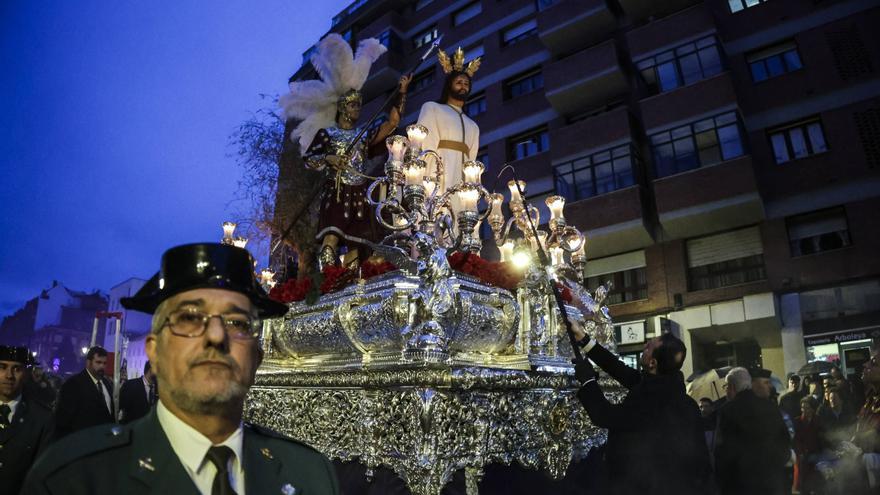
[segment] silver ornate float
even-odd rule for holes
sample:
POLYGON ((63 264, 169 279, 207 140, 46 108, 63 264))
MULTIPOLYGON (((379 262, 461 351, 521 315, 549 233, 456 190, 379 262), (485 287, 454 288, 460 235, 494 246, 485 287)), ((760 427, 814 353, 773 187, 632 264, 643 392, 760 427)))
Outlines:
MULTIPOLYGON (((490 463, 514 463, 544 471, 556 479, 562 477, 570 463, 585 456, 591 447, 604 442, 604 432, 591 424, 576 397, 578 386, 571 373, 571 349, 550 284, 570 278, 578 281, 583 268, 583 235, 563 221, 558 197, 553 199, 550 235, 534 237, 523 227, 536 210, 521 199, 512 201, 513 218, 506 223, 500 212, 501 200, 479 186, 482 164, 465 164, 466 180, 444 192, 433 188, 426 194, 425 184, 439 184, 443 168, 438 156, 417 146, 424 129, 414 128, 412 143, 401 137, 388 138, 387 176, 376 181, 369 191, 385 190, 384 200, 374 200, 378 219, 395 232, 374 248, 401 269, 357 283, 320 298, 315 304, 293 303, 286 317, 265 322, 263 341, 265 357, 245 409, 248 418, 312 445, 334 459, 357 460, 370 470, 383 465, 400 475, 415 495, 438 495, 456 470, 465 470, 468 493, 474 493, 483 467, 490 463), (446 251, 479 252, 478 222, 488 217, 499 241, 511 240, 511 225, 519 225, 523 235, 518 245, 555 249, 553 267, 528 267, 514 294, 451 270, 446 251), (419 183, 428 155, 437 160, 437 175, 419 183), (460 211, 452 211, 453 193, 461 200, 460 211), (481 199, 487 203, 484 213, 477 213, 476 205, 481 199)), ((593 297, 576 283, 568 283, 575 304, 564 307, 569 320, 584 327, 603 344, 613 346, 611 321, 603 304, 604 287, 593 297)), ((611 384, 604 384, 616 401, 621 392, 611 384)))

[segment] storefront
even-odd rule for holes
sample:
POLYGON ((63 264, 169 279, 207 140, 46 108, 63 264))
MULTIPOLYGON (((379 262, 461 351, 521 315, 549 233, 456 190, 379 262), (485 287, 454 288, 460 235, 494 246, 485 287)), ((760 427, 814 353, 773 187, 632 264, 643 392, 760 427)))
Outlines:
POLYGON ((856 373, 860 373, 863 363, 870 359, 870 347, 873 339, 880 339, 880 326, 860 328, 841 331, 807 334, 808 330, 805 328, 804 340, 806 348, 808 362, 819 361, 840 362, 841 368, 847 376, 856 373))

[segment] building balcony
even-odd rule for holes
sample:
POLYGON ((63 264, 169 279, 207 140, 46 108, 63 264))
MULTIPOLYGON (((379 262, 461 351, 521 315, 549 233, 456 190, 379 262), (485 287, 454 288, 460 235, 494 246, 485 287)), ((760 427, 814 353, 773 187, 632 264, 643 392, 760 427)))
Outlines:
POLYGON ((617 49, 613 39, 582 51, 547 65, 545 71, 545 93, 552 106, 561 114, 570 115, 601 104, 610 98, 625 92, 629 89, 628 79, 620 63, 617 49))
POLYGON ((626 35, 630 54, 633 60, 637 61, 644 56, 655 52, 662 47, 673 47, 680 44, 681 39, 692 39, 702 34, 711 32, 715 27, 715 23, 709 10, 705 4, 700 4, 664 18, 646 24, 630 31, 626 35))
POLYGON ((556 3, 539 13, 537 19, 539 37, 546 47, 555 55, 561 55, 573 52, 579 48, 590 45, 608 36, 616 28, 616 21, 614 13, 609 9, 606 0, 566 0, 556 3))
POLYGON ((628 142, 634 141, 633 122, 630 111, 625 107, 615 109, 588 117, 563 127, 555 128, 550 130, 550 140, 552 144, 551 155, 554 162, 571 159, 583 153, 600 150, 628 142))
POLYGON ((388 50, 385 54, 381 55, 372 66, 369 76, 361 90, 363 94, 363 101, 368 101, 396 86, 405 68, 405 56, 397 50, 388 50))
POLYGON ((763 203, 755 178, 751 157, 747 155, 717 164, 654 180, 653 185, 660 224, 672 238, 686 238, 757 223, 765 218, 763 203))
POLYGON ((626 14, 632 19, 642 19, 651 16, 661 16, 675 12, 697 3, 701 3, 701 0, 665 0, 661 1, 653 0, 618 0, 618 2, 626 14))
POLYGON ((587 254, 592 259, 643 248, 653 244, 653 239, 644 219, 643 196, 643 186, 635 185, 629 187, 601 195, 567 203, 565 209, 567 222, 581 230, 587 238, 587 254))
POLYGON ((642 116, 645 129, 649 134, 657 128, 674 123, 693 119, 712 112, 732 108, 737 101, 734 85, 729 72, 722 73, 687 86, 683 86, 667 92, 652 96, 641 101, 642 116))

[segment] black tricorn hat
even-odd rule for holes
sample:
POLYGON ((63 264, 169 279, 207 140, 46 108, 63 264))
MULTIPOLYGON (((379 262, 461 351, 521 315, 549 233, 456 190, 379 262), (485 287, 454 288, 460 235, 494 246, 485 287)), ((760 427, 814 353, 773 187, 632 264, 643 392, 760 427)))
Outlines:
POLYGON ((258 314, 261 318, 282 317, 288 310, 287 305, 270 299, 258 282, 254 270, 254 262, 249 252, 243 248, 217 243, 200 243, 177 246, 169 249, 162 256, 160 271, 155 275, 132 297, 122 298, 120 302, 125 308, 152 314, 161 302, 179 293, 194 289, 211 288, 230 290, 247 296, 258 310, 258 314))
POLYGON ((32 366, 35 362, 33 355, 29 351, 27 347, 17 347, 0 345, 0 361, 10 361, 19 362, 27 366, 32 366))

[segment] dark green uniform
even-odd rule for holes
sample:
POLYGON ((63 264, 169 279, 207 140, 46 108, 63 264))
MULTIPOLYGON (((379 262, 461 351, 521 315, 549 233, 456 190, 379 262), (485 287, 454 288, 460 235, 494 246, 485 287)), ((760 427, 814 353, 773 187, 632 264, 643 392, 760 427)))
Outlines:
MULTIPOLYGON (((154 408, 146 417, 127 425, 103 425, 76 432, 53 444, 37 462, 29 474, 21 493, 29 495, 50 494, 124 494, 199 495, 198 490, 174 452, 159 422, 154 408)), ((307 446, 254 425, 245 424, 243 428, 243 465, 247 495, 279 494, 286 495, 337 495, 338 489, 334 467, 324 456, 307 446)))
POLYGON ((38 455, 48 444, 51 434, 52 413, 49 409, 38 403, 23 399, 17 406, 10 424, 4 428, 0 428, 0 494, 14 494, 18 493, 26 474, 36 459, 38 455))

